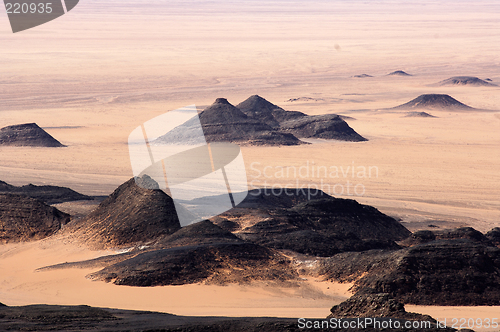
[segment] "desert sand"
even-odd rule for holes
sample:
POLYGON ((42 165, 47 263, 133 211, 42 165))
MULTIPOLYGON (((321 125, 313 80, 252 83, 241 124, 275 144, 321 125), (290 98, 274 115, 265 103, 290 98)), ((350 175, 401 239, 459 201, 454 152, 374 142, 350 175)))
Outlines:
MULTIPOLYGON (((19 186, 29 183, 67 186, 86 195, 107 195, 132 176, 126 137, 138 125, 169 110, 195 103, 200 110, 222 96, 234 105, 256 93, 287 110, 297 110, 311 115, 332 113, 350 116, 349 125, 370 141, 358 143, 312 140, 310 145, 287 147, 242 147, 250 187, 263 185, 308 186, 362 184, 363 194, 350 197, 400 219, 411 230, 445 227, 471 226, 483 232, 500 225, 500 154, 500 94, 497 87, 437 87, 429 85, 453 76, 470 75, 500 83, 498 29, 499 4, 491 1, 391 2, 364 3, 341 1, 289 2, 285 1, 209 2, 188 6, 182 1, 155 1, 143 2, 87 0, 60 19, 22 33, 12 35, 5 12, 0 9, 0 127, 34 121, 67 147, 58 149, 0 147, 0 179, 19 186), (468 105, 485 111, 461 112, 425 110, 438 118, 407 118, 404 112, 384 110, 407 102, 424 93, 445 93, 468 105), (346 176, 257 176, 259 171, 308 166, 341 167, 375 167, 379 172, 371 177, 346 176), (414 76, 385 76, 396 70, 404 70, 414 76), (352 77, 364 73, 375 76, 364 78, 352 77), (286 100, 302 97, 312 98, 294 102, 286 100)), ((348 286, 307 281, 299 288, 287 289, 271 285, 235 286, 190 285, 139 289, 95 282, 84 278, 91 270, 63 270, 35 272, 37 268, 52 264, 96 257, 106 253, 89 251, 81 244, 54 238, 36 243, 0 245, 0 302, 10 305, 38 303, 57 304, 80 304, 127 309, 153 310, 188 315, 326 317, 330 307, 346 297, 348 286)), ((498 307, 444 308, 407 306, 409 310, 441 317, 488 317, 498 312, 498 307)), ((66 203, 67 210, 82 211, 78 203, 66 203)))

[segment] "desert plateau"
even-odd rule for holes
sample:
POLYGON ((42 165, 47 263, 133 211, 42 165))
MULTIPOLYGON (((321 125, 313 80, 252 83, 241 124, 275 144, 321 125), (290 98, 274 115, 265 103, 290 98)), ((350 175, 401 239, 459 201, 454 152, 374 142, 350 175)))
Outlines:
POLYGON ((82 0, 68 14, 34 28, 13 34, 5 10, 0 12, 0 331, 302 331, 306 330, 373 331, 500 331, 500 49, 498 23, 500 4, 495 1, 307 1, 174 1, 82 0), (168 171, 174 169, 180 174, 202 174, 207 188, 226 192, 212 201, 229 197, 226 210, 201 197, 177 199, 177 183, 190 192, 189 180, 175 182, 168 171), (183 157, 180 168, 170 167, 167 157, 154 165, 157 151, 187 143, 199 147, 200 131, 210 157, 202 162, 203 153, 183 157), (130 136, 137 129, 145 140, 144 166, 162 165, 159 178, 145 172, 136 175, 130 136), (199 114, 177 126, 165 121, 155 137, 149 136, 151 120, 191 106, 199 114), (238 169, 218 163, 216 146, 237 146, 238 169), (364 318, 414 324, 403 328, 348 325, 364 318), (314 322, 347 322, 337 326, 315 326, 314 322), (208 174, 219 174, 225 182, 218 182, 208 174), (182 217, 199 221, 185 226, 182 217))

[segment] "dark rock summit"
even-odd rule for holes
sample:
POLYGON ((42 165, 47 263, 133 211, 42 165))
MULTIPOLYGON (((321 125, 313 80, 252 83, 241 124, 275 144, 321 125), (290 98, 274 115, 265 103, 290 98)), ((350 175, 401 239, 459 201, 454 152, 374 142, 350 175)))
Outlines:
POLYGON ((426 109, 449 110, 460 110, 469 111, 475 109, 462 103, 450 96, 445 94, 424 94, 406 103, 396 107, 390 109, 395 110, 411 110, 426 109))
POLYGON ((401 70, 397 70, 397 71, 392 72, 387 75, 389 76, 414 76, 412 75, 407 73, 401 70))
POLYGON ((120 186, 93 211, 87 217, 72 224, 67 230, 72 232, 79 238, 92 246, 99 248, 109 248, 131 246, 137 243, 146 243, 154 240, 164 235, 170 234, 181 228, 177 215, 173 200, 161 190, 155 189, 146 189, 139 187, 134 179, 131 179, 120 186))
POLYGON ((53 204, 72 201, 83 200, 91 200, 94 198, 79 193, 69 188, 64 187, 44 185, 45 186, 39 186, 31 184, 19 187, 8 184, 6 182, 0 181, 0 194, 6 194, 6 193, 22 195, 35 198, 48 204, 53 204))
POLYGON ((253 95, 241 103, 235 106, 248 116, 252 118, 257 119, 269 125, 274 128, 278 128, 282 122, 299 118, 306 117, 307 115, 301 112, 291 111, 286 111, 280 107, 271 103, 265 99, 257 95, 253 95))
POLYGON ((368 140, 355 132, 339 115, 330 114, 332 115, 325 115, 309 116, 283 122, 280 127, 281 132, 287 133, 291 133, 300 138, 310 138, 333 139, 345 141, 359 142, 368 140))
POLYGON ((43 147, 64 147, 64 145, 62 144, 41 128, 35 123, 28 123, 26 124, 22 124, 5 127, 0 129, 0 145, 9 146, 20 146, 43 147))
POLYGON ((435 118, 437 117, 425 112, 409 112, 403 117, 412 117, 429 118, 435 118))
POLYGON ((60 230, 63 225, 67 224, 70 220, 70 216, 38 200, 28 197, 20 195, 4 194, 0 194, 0 243, 37 240, 42 239, 51 235, 60 230))
POLYGON ((480 79, 476 77, 468 76, 455 76, 457 77, 452 77, 442 81, 436 84, 436 86, 491 86, 497 86, 496 84, 490 83, 485 80, 480 79))

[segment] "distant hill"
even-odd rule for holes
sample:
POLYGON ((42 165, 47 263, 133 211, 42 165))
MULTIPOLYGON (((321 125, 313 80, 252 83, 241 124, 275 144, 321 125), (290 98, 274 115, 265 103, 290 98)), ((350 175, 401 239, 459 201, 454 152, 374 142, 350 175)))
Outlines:
MULTIPOLYGON (((254 145, 295 145, 304 144, 299 139, 292 135, 278 132, 270 125, 248 116, 239 109, 232 105, 225 98, 218 98, 214 103, 199 114, 199 119, 207 142, 230 142, 254 145)), ((151 143, 156 144, 160 144, 174 141, 183 142, 195 139, 190 137, 191 129, 197 122, 193 120, 187 122, 162 136, 151 143)))
POLYGON ((83 200, 93 200, 93 197, 87 196, 79 193, 69 188, 64 187, 44 185, 45 186, 38 186, 31 184, 19 187, 10 185, 3 181, 0 181, 0 194, 4 194, 6 193, 23 195, 38 199, 48 204, 53 204, 72 201, 83 200))
POLYGON ((484 80, 480 79, 476 77, 468 76, 455 76, 457 77, 452 77, 437 83, 435 86, 490 86, 497 86, 496 84, 490 83, 484 80))
MULTIPOLYGON (((301 112, 293 111, 287 111, 255 94, 236 106, 231 105, 225 98, 218 98, 214 103, 198 115, 207 142, 229 142, 254 145, 274 145, 274 146, 307 144, 298 138, 316 138, 333 139, 349 141, 362 141, 366 140, 354 131, 341 117, 334 115, 309 116, 301 112)), ((198 124, 198 119, 193 118, 153 141, 152 144, 169 144, 173 142, 195 142, 198 135, 194 127, 198 124)))
POLYGON ((390 109, 395 110, 412 110, 427 109, 450 110, 461 110, 470 111, 475 109, 462 103, 450 96, 445 94, 424 94, 406 103, 390 109))
POLYGON ((287 121, 281 123, 280 131, 286 133, 291 133, 300 138, 310 138, 333 139, 345 141, 359 142, 367 140, 356 132, 338 115, 330 114, 332 115, 323 115, 309 116, 287 121))
POLYGON ((64 147, 64 145, 62 144, 41 128, 35 123, 28 123, 26 124, 22 124, 5 127, 0 129, 0 145, 9 146, 21 146, 44 147, 64 147))
POLYGON ((0 194, 0 243, 38 240, 49 236, 53 234, 70 221, 69 215, 36 199, 20 195, 4 194, 0 194))
POLYGON ((299 138, 313 138, 332 139, 358 142, 367 140, 354 131, 340 116, 333 114, 310 116, 300 112, 292 111, 286 111, 271 103, 259 96, 255 95, 236 106, 250 117, 272 123, 275 129, 282 133, 291 134, 299 138))
POLYGON ((368 78, 373 77, 373 76, 366 74, 362 74, 358 75, 355 75, 352 77, 357 78, 368 78))
POLYGON ((388 76, 414 76, 412 75, 407 73, 401 70, 397 70, 397 71, 392 72, 387 75, 388 76))
POLYGON ((290 111, 286 111, 280 107, 271 103, 265 99, 257 95, 253 95, 247 99, 236 106, 239 109, 248 116, 252 118, 257 119, 275 128, 279 127, 281 122, 285 121, 299 118, 308 116, 302 112, 290 111))
POLYGON ((413 117, 430 118, 434 118, 437 116, 434 116, 428 113, 424 112, 409 112, 403 117, 413 117))

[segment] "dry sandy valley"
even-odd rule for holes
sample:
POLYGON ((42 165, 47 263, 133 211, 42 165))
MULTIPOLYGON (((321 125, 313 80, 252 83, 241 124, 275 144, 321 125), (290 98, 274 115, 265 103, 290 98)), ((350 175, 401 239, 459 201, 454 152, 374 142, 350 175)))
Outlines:
MULTIPOLYGON (((355 199, 397 219, 411 231, 470 226, 483 233, 500 226, 500 52, 498 20, 500 5, 497 1, 377 1, 232 1, 100 1, 86 0, 62 18, 22 33, 12 34, 5 11, 0 10, 0 127, 35 122, 67 147, 57 148, 0 146, 0 180, 16 185, 60 185, 87 195, 106 196, 133 176, 126 142, 131 131, 144 122, 170 110, 193 104, 201 111, 221 96, 236 105, 255 93, 288 111, 300 111, 309 115, 340 114, 353 129, 369 141, 359 143, 309 138, 307 146, 242 146, 249 188, 267 186, 319 188, 332 196, 355 199), (447 94, 475 110, 425 109, 432 117, 406 117, 408 111, 391 109, 424 94, 447 94), (436 86, 437 82, 455 76, 475 76, 499 86, 436 86), (400 69, 412 76, 386 75, 400 69), (373 77, 354 77, 365 73, 373 77)), ((326 318, 332 306, 348 299, 350 285, 308 278, 295 287, 261 283, 221 286, 198 284, 176 286, 142 287, 120 286, 84 278, 99 269, 36 270, 45 266, 100 257, 117 251, 94 251, 68 237, 56 236, 36 242, 0 244, 0 301, 6 305, 49 304, 83 304, 100 307, 158 311, 183 315, 214 316, 261 316, 326 318)), ((407 305, 407 311, 429 314, 435 318, 498 318, 499 307, 447 307, 407 305)), ((55 205, 61 210, 82 217, 98 204, 70 202, 55 205)))

